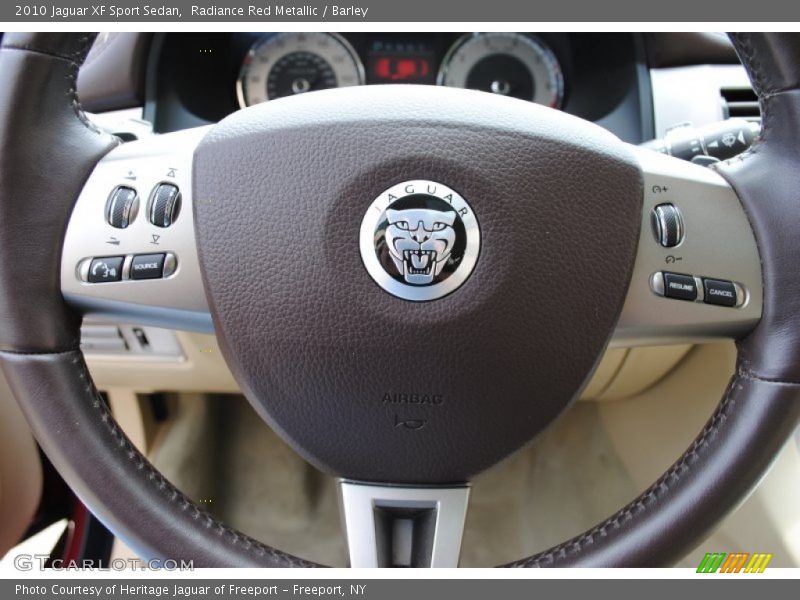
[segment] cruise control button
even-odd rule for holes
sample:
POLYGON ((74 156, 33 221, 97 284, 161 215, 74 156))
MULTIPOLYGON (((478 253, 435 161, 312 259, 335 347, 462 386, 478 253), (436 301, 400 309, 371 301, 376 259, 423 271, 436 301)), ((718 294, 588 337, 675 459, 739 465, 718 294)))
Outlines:
POLYGON ((664 293, 665 297, 693 301, 697 299, 697 287, 693 276, 666 272, 664 274, 664 293))
POLYGON ((709 279, 703 279, 704 291, 704 303, 732 307, 736 305, 737 301, 737 296, 735 287, 732 281, 709 279))
POLYGON ((657 240, 661 246, 668 248, 675 247, 683 241, 683 221, 680 212, 677 207, 669 203, 656 206, 653 211, 652 215, 654 230, 657 240))
POLYGON ((98 283, 120 281, 122 276, 122 268, 124 257, 123 256, 112 257, 96 258, 91 261, 88 274, 88 281, 91 283, 98 283))
POLYGON ((157 254, 137 255, 133 257, 131 264, 130 275, 132 280, 155 279, 162 278, 165 257, 165 253, 157 254))

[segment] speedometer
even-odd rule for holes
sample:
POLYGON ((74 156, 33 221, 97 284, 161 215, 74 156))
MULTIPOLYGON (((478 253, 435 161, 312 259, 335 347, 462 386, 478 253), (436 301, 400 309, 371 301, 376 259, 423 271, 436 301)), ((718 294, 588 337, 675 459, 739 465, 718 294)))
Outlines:
POLYGON ((364 72, 363 65, 351 45, 341 36, 328 33, 291 33, 275 34, 261 40, 252 47, 245 58, 237 84, 237 97, 242 108, 277 98, 330 88, 364 84, 364 72))
POLYGON ((564 84, 561 69, 557 59, 551 50, 536 37, 518 33, 477 33, 464 35, 449 50, 442 63, 437 82, 442 85, 480 90, 527 100, 555 108, 559 107, 563 97, 564 84))

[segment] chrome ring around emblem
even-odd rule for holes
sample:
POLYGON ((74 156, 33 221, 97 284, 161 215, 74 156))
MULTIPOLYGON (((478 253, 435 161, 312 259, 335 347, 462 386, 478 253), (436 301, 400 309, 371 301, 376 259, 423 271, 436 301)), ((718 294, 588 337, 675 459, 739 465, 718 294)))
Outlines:
POLYGON ((360 253, 366 269, 379 286, 394 296, 411 301, 427 301, 440 298, 454 291, 466 281, 475 267, 480 249, 480 232, 476 216, 464 198, 454 190, 442 184, 426 180, 411 180, 396 184, 379 195, 368 208, 360 227, 360 253))

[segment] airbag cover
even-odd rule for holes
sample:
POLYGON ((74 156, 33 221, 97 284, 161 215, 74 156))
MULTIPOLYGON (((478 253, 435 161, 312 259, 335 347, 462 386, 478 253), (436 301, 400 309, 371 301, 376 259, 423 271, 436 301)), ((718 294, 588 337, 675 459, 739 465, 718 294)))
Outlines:
POLYGON ((298 452, 329 473, 354 479, 398 483, 446 483, 466 480, 531 440, 576 397, 607 344, 628 289, 641 220, 642 180, 638 165, 623 143, 601 128, 555 110, 486 93, 427 86, 346 87, 277 100, 237 112, 216 125, 198 147, 194 162, 194 215, 207 295, 226 360, 253 406, 298 452), (392 296, 377 285, 366 271, 359 252, 359 227, 371 203, 389 186, 411 179, 433 180, 456 190, 472 206, 480 228, 480 254, 470 278, 453 293, 431 302, 413 302, 392 296))

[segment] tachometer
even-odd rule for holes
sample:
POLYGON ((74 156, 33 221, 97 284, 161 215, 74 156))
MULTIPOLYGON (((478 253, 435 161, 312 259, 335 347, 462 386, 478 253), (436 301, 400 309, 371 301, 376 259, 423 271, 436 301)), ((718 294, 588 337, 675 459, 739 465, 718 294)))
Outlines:
POLYGON ((261 40, 252 47, 245 58, 237 84, 237 95, 241 108, 277 98, 316 90, 364 84, 363 64, 350 44, 339 35, 327 33, 288 33, 275 34, 261 40))
POLYGON ((536 37, 518 33, 476 33, 463 36, 449 50, 442 63, 437 82, 442 85, 480 90, 527 100, 555 108, 560 106, 564 88, 562 72, 557 59, 551 50, 536 37))

